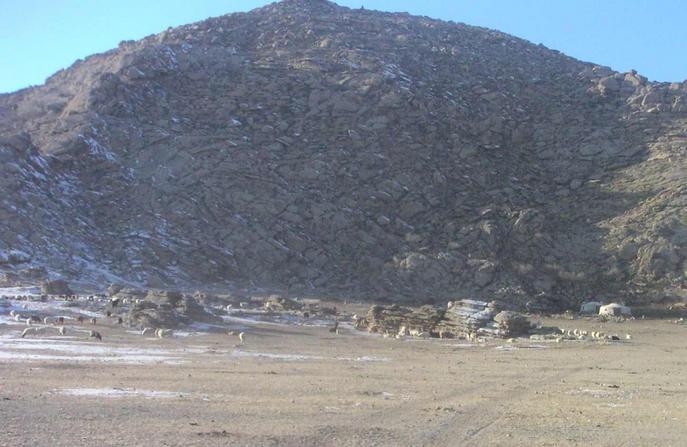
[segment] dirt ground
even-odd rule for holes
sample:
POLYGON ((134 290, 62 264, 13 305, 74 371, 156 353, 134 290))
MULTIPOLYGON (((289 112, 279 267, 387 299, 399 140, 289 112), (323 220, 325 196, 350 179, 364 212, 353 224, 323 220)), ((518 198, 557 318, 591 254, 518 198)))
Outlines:
POLYGON ((20 326, 0 325, 0 446, 372 446, 687 446, 687 326, 659 320, 637 320, 624 323, 548 320, 544 324, 622 334, 622 342, 536 342, 528 340, 470 343, 458 340, 386 339, 345 328, 340 335, 329 333, 328 328, 259 324, 249 327, 244 345, 224 334, 199 334, 160 340, 143 337, 113 326, 98 326, 104 338, 102 343, 79 338, 19 339, 20 326))

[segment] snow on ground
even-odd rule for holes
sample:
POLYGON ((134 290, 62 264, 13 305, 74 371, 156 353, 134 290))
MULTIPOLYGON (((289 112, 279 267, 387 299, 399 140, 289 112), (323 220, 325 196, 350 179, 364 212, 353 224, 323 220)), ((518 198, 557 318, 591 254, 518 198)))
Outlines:
POLYGON ((6 287, 4 288, 0 288, 0 296, 22 296, 26 295, 31 296, 41 296, 41 291, 39 287, 6 287))
POLYGON ((230 354, 235 357, 252 357, 278 360, 293 361, 318 360, 328 360, 330 359, 342 361, 363 362, 385 362, 390 361, 390 358, 369 356, 355 357, 337 357, 331 358, 319 356, 303 354, 292 354, 274 353, 234 350, 230 354))
MULTIPOLYGON (((54 300, 42 301, 20 300, 2 300, 0 303, 0 324, 15 324, 14 318, 8 316, 12 310, 27 317, 33 315, 39 315, 41 318, 46 316, 53 317, 61 316, 67 318, 71 318, 75 315, 100 318, 103 317, 103 312, 93 309, 99 304, 85 300, 75 301, 54 300), (83 307, 90 307, 90 310, 83 307)), ((7 289, 0 289, 0 296, 3 295, 2 290, 9 290, 7 289)))
POLYGON ((183 351, 173 351, 154 348, 125 348, 99 343, 46 338, 40 339, 29 339, 9 338, 5 336, 0 339, 0 360, 11 361, 36 361, 47 360, 77 362, 113 362, 127 364, 161 363, 170 364, 178 364, 183 362, 183 351))
POLYGON ((240 323, 250 325, 260 324, 271 325, 290 325, 316 327, 328 327, 333 324, 333 320, 312 318, 313 319, 305 319, 301 316, 286 314, 276 314, 261 312, 248 312, 244 310, 230 311, 228 316, 222 317, 225 322, 232 323, 240 323))
POLYGON ((101 397, 116 398, 129 397, 158 398, 173 398, 188 397, 187 393, 164 391, 141 390, 125 388, 74 388, 72 389, 64 389, 52 390, 50 393, 83 397, 101 397))

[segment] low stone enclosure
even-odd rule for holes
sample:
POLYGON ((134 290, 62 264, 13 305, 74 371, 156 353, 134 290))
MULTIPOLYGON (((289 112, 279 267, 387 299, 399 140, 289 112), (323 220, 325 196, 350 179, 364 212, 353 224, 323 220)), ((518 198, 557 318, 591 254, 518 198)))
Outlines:
POLYGON ((359 329, 366 329, 370 332, 390 336, 404 336, 408 335, 441 338, 456 338, 461 337, 470 338, 478 336, 506 338, 529 335, 532 329, 532 325, 527 317, 519 313, 503 309, 505 306, 495 301, 489 302, 465 299, 454 302, 449 302, 446 309, 430 306, 423 306, 416 310, 396 305, 384 306, 378 305, 372 306, 364 318, 355 318, 355 326, 359 329))

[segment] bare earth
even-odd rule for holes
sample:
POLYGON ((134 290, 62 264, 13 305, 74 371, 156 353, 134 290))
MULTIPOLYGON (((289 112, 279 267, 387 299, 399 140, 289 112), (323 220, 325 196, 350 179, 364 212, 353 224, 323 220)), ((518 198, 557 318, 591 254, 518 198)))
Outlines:
POLYGON ((345 328, 339 336, 323 327, 251 324, 244 345, 224 334, 193 334, 163 340, 146 338, 114 326, 98 325, 105 341, 99 343, 80 336, 20 340, 21 325, 0 325, 0 446, 282 446, 422 446, 590 446, 687 446, 687 327, 666 321, 635 320, 624 323, 548 320, 544 324, 633 335, 631 340, 609 343, 571 341, 560 343, 520 340, 511 344, 500 340, 479 344, 456 340, 386 339, 345 328))

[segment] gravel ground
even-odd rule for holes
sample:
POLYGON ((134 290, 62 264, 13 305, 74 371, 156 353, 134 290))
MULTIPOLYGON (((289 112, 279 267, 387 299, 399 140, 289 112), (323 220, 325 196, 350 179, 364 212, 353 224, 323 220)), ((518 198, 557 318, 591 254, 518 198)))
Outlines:
POLYGON ((503 341, 473 344, 457 340, 385 339, 345 328, 338 336, 321 327, 254 324, 247 331, 246 343, 222 334, 193 333, 162 340, 142 337, 114 326, 97 325, 105 340, 98 344, 71 328, 72 338, 18 339, 21 326, 0 323, 0 446, 8 446, 334 446, 396 446, 400 445, 455 446, 629 446, 646 445, 683 446, 687 441, 687 347, 684 343, 687 327, 666 321, 638 320, 620 324, 546 320, 545 324, 632 335, 632 339, 614 343, 503 341))

